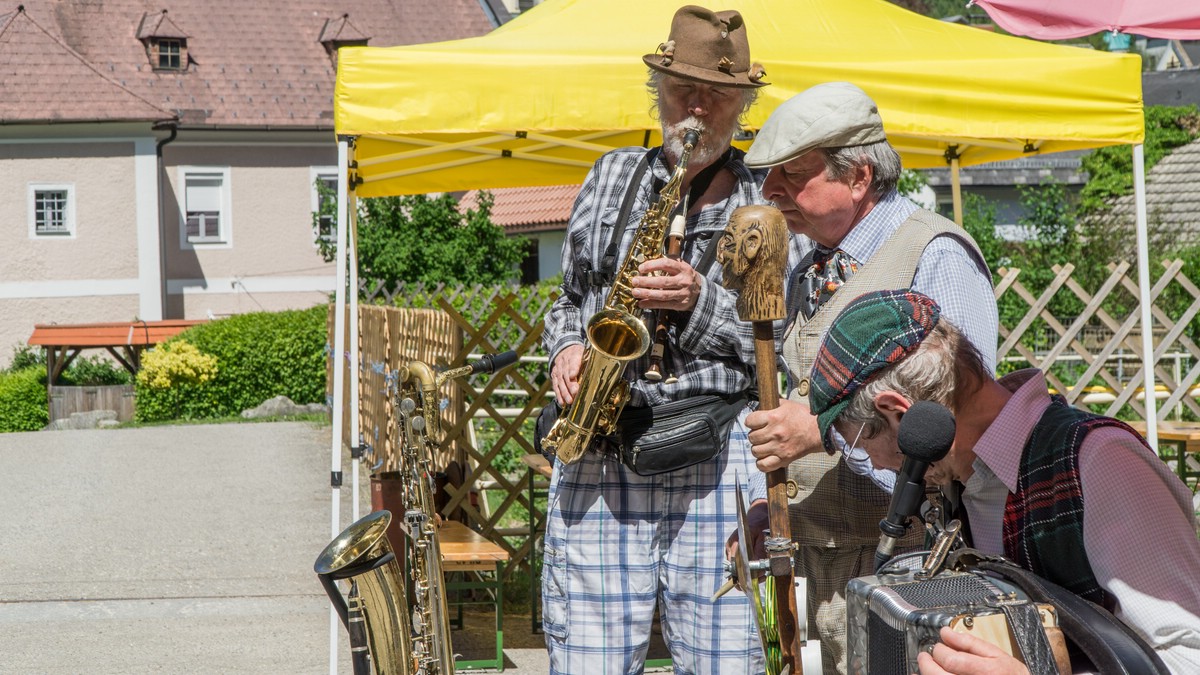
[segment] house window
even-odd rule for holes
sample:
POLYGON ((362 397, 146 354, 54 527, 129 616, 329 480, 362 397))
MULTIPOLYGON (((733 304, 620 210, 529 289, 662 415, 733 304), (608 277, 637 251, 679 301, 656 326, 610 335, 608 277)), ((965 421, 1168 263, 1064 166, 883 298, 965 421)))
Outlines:
POLYGON ((312 186, 313 244, 319 244, 321 240, 331 244, 337 237, 337 174, 334 168, 323 167, 312 169, 310 182, 312 186))
POLYGON ((230 206, 229 169, 210 169, 190 167, 182 167, 183 201, 181 205, 182 235, 185 243, 195 245, 230 244, 230 206))
POLYGON ((75 235, 73 185, 54 185, 34 184, 29 187, 29 218, 31 235, 36 238, 45 237, 70 237, 75 235))
POLYGON ((158 58, 156 67, 161 69, 182 70, 182 64, 183 42, 179 39, 157 39, 157 46, 158 58))

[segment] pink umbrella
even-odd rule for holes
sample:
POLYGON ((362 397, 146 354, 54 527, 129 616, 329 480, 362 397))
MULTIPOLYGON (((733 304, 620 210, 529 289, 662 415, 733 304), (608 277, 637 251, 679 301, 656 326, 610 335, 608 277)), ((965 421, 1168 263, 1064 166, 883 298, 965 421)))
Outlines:
POLYGON ((1106 31, 1116 31, 1150 37, 1176 39, 1200 39, 1200 8, 1195 3, 1184 0, 1067 0, 972 0, 971 4, 980 5, 996 23, 1010 33, 1045 40, 1076 38, 1106 31))

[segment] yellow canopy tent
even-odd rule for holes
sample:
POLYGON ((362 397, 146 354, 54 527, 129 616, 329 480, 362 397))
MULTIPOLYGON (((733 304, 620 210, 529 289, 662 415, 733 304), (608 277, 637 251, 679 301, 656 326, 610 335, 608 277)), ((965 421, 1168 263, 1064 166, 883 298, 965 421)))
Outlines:
MULTIPOLYGON (((657 122, 650 116, 642 57, 666 39, 672 15, 683 0, 549 0, 487 35, 473 39, 389 48, 345 48, 340 50, 335 102, 335 124, 338 135, 355 137, 357 195, 368 196, 579 182, 601 152, 624 145, 658 144, 657 122)), ((765 66, 771 86, 762 89, 760 101, 747 117, 747 127, 756 130, 777 105, 815 83, 838 80, 854 81, 878 102, 888 134, 909 168, 947 167, 946 151, 953 147, 964 165, 1034 154, 1142 141, 1143 129, 1139 58, 1040 43, 922 17, 881 0, 744 0, 732 3, 745 17, 753 58, 765 66)))
MULTIPOLYGON (((649 110, 642 57, 667 38, 671 17, 684 0, 548 0, 484 37, 390 48, 341 48, 333 109, 339 142, 338 259, 337 305, 344 308, 347 269, 351 288, 357 288, 353 216, 356 197, 580 182, 598 155, 617 146, 658 144, 658 127, 649 110)), ((758 105, 747 115, 747 129, 757 129, 778 104, 815 83, 844 80, 858 84, 878 102, 887 133, 909 168, 951 167, 954 178, 959 164, 974 164, 1034 154, 1135 143, 1135 177, 1140 166, 1143 123, 1139 58, 1034 42, 925 18, 880 0, 741 0, 706 5, 718 10, 734 5, 746 20, 753 59, 764 64, 771 86, 762 89, 758 105)), ((1139 222, 1142 290, 1149 293, 1143 218, 1139 222)), ((344 311, 336 312, 334 354, 344 354, 344 311)), ((333 434, 333 473, 340 477, 340 440, 333 434)), ((335 367, 334 402, 342 401, 343 370, 335 367)), ((338 487, 333 488, 333 534, 338 534, 338 487)), ((340 404, 334 403, 334 429, 342 429, 340 404)), ((1149 331, 1143 331, 1146 363, 1150 363, 1149 331)), ((1143 302, 1143 325, 1149 325, 1149 303, 1143 302)), ((1150 440, 1154 443, 1154 415, 1148 414, 1150 440)), ((357 379, 356 355, 351 353, 351 377, 357 379)), ((356 312, 350 311, 351 334, 355 334, 356 312)), ((1154 391, 1149 368, 1146 391, 1154 391)))

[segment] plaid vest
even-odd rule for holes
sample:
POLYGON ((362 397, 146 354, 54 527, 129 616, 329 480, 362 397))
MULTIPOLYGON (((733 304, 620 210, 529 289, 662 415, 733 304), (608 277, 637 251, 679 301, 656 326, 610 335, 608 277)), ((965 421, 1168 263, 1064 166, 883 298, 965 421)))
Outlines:
POLYGON ((1093 429, 1109 426, 1124 428, 1136 437, 1141 437, 1122 422, 1073 408, 1059 396, 1055 397, 1035 427, 1023 451, 1017 489, 1008 499, 1003 524, 1004 555, 1020 566, 1087 599, 1111 610, 1115 604, 1095 578, 1084 547, 1083 528, 1083 499, 1077 455, 1084 439, 1093 429))

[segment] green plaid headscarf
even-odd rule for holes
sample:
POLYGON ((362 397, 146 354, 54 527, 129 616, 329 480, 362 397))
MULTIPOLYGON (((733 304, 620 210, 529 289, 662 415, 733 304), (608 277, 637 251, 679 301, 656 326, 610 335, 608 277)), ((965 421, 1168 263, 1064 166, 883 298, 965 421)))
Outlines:
POLYGON ((856 391, 872 379, 878 372, 913 352, 936 325, 940 316, 940 308, 931 298, 912 290, 891 290, 867 293, 851 301, 833 321, 815 359, 811 377, 810 410, 817 416, 820 435, 826 447, 832 447, 828 433, 833 422, 850 403, 856 391))

